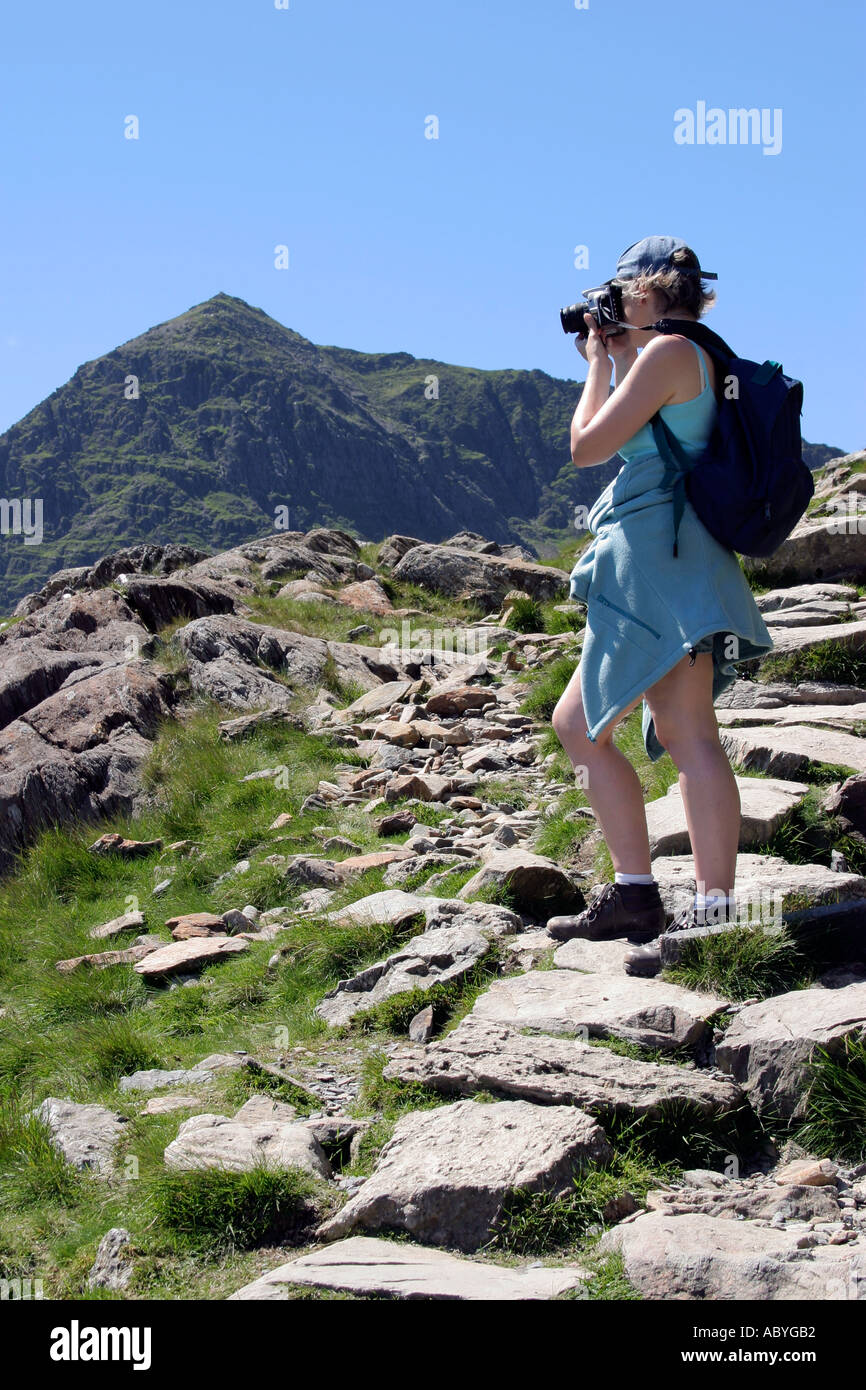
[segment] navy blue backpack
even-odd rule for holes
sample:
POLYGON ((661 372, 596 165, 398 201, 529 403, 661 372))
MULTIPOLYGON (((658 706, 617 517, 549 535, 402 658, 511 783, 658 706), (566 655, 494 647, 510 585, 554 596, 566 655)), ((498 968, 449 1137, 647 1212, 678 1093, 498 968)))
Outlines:
POLYGON ((704 453, 696 459, 689 458, 658 412, 650 422, 659 453, 677 474, 674 490, 674 552, 677 556, 677 533, 687 497, 704 526, 724 546, 749 557, 766 557, 773 553, 797 525, 814 493, 814 478, 802 458, 800 423, 803 399, 803 383, 784 375, 780 364, 772 360, 761 364, 737 357, 725 341, 702 324, 689 320, 661 319, 652 326, 659 332, 681 334, 706 349, 721 370, 717 374, 718 420, 704 453))

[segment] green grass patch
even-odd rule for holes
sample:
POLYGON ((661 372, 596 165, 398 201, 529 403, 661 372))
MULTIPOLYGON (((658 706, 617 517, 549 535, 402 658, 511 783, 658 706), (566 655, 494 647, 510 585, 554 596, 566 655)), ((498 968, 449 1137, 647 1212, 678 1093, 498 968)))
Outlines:
POLYGON ((68 1163, 52 1144, 49 1130, 40 1120, 15 1103, 7 1102, 0 1109, 0 1210, 16 1213, 32 1207, 74 1204, 86 1181, 82 1174, 68 1163))
POLYGON ((222 1250, 244 1249, 265 1243, 301 1244, 307 1239, 318 1214, 315 1202, 316 1184, 305 1172, 296 1169, 274 1170, 261 1166, 248 1172, 232 1173, 214 1169, 186 1171, 168 1171, 152 1181, 151 1200, 156 1219, 180 1244, 222 1250))
POLYGON ((573 814, 579 808, 586 807, 588 803, 585 792, 578 786, 562 792, 553 810, 540 820, 534 840, 534 851, 559 863, 579 847, 586 835, 597 827, 592 817, 573 814))
POLYGON ((530 803, 530 795, 527 791, 525 784, 516 779, 492 777, 483 782, 483 796, 485 801, 494 805, 499 809, 518 810, 527 808, 530 803))
POLYGON ((663 1185, 679 1174, 673 1164, 653 1164, 637 1146, 615 1154, 608 1168, 589 1167, 576 1171, 573 1177, 573 1191, 564 1197, 516 1189, 506 1199, 490 1240, 482 1249, 507 1251, 517 1256, 542 1255, 576 1247, 591 1233, 597 1233, 616 1223, 614 1203, 628 1192, 640 1206, 649 1189, 663 1185))
POLYGON ((527 692, 520 706, 521 712, 535 717, 540 720, 550 720, 555 707, 575 672, 578 663, 574 656, 559 654, 537 672, 533 672, 529 679, 527 692))
POLYGON ((792 938, 783 930, 768 930, 757 923, 752 926, 734 927, 718 934, 684 943, 679 961, 664 971, 664 978, 689 989, 718 994, 735 1001, 756 997, 762 999, 808 986, 815 978, 814 968, 800 952, 792 938))
MULTIPOLYGON (((826 787, 819 785, 812 788, 781 822, 768 839, 753 852, 778 856, 790 863, 818 863, 829 867, 832 849, 839 849, 845 856, 853 873, 866 873, 866 842, 844 830, 839 817, 829 815, 820 808, 826 787)), ((845 780, 848 774, 845 769, 833 769, 834 774, 826 780, 833 781, 845 780)))
POLYGON ((578 1298, 588 1301, 640 1301, 642 1297, 626 1276, 622 1256, 616 1253, 603 1258, 596 1250, 582 1252, 581 1263, 588 1269, 590 1276, 583 1288, 558 1296, 561 1300, 578 1298))
POLYGON ((866 1034, 850 1034, 835 1048, 817 1048, 810 1062, 805 1122, 797 1134, 797 1141, 817 1157, 829 1157, 856 1164, 866 1160, 866 1034))
POLYGON ((859 686, 866 686, 866 651, 842 640, 828 640, 803 650, 769 656, 760 663, 756 679, 762 682, 786 682, 795 684, 807 681, 821 681, 859 686))
POLYGON ((440 1031, 470 1010, 477 998, 501 972, 502 960, 496 944, 492 943, 486 956, 462 977, 442 983, 435 983, 428 989, 418 988, 398 994, 356 1014, 352 1020, 352 1028, 363 1033, 384 1030, 392 1034, 406 1035, 412 1018, 425 1007, 432 1006, 434 1031, 440 1031))

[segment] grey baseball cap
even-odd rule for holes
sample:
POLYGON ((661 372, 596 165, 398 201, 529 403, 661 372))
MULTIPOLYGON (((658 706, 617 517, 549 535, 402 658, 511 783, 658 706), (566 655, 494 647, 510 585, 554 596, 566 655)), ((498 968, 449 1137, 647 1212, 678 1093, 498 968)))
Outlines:
MULTIPOLYGON (((631 279, 643 273, 650 273, 671 268, 673 253, 679 250, 689 249, 686 243, 680 239, 666 236, 650 236, 639 241, 628 247, 622 254, 617 263, 615 279, 631 279)), ((701 279, 718 280, 718 274, 700 269, 688 269, 680 267, 684 273, 698 275, 701 279)))

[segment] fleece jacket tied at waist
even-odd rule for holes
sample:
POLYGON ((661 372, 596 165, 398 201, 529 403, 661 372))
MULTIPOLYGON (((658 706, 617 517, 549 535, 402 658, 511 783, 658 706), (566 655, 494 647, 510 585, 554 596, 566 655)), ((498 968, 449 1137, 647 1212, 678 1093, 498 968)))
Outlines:
MULTIPOLYGON (((714 539, 687 500, 678 533, 678 555, 672 555, 672 480, 669 469, 655 451, 627 463, 595 502, 588 516, 588 528, 594 539, 579 558, 570 576, 570 597, 588 605, 587 620, 580 665, 583 706, 590 741, 594 741, 607 723, 663 676, 702 638, 715 633, 713 701, 737 678, 734 663, 762 656, 774 646, 735 554, 714 539)), ((642 728, 647 755, 654 761, 665 753, 644 700, 642 728)))

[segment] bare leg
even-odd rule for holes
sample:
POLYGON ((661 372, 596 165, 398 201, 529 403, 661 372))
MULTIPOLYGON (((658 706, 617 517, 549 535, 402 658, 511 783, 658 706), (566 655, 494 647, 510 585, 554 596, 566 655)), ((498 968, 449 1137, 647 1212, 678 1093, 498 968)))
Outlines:
POLYGON ((586 768, 583 786, 609 849, 615 872, 635 874, 651 874, 650 851, 642 788, 636 773, 630 762, 612 742, 611 735, 617 723, 641 701, 641 696, 607 726, 594 743, 587 740, 580 679, 579 665, 553 711, 552 725, 575 770, 586 768))
POLYGON ((697 890, 703 894, 733 892, 741 818, 740 794, 728 760, 721 746, 712 700, 713 661, 711 653, 700 653, 690 668, 687 656, 645 693, 660 740, 679 769, 679 781, 694 858, 697 890))

